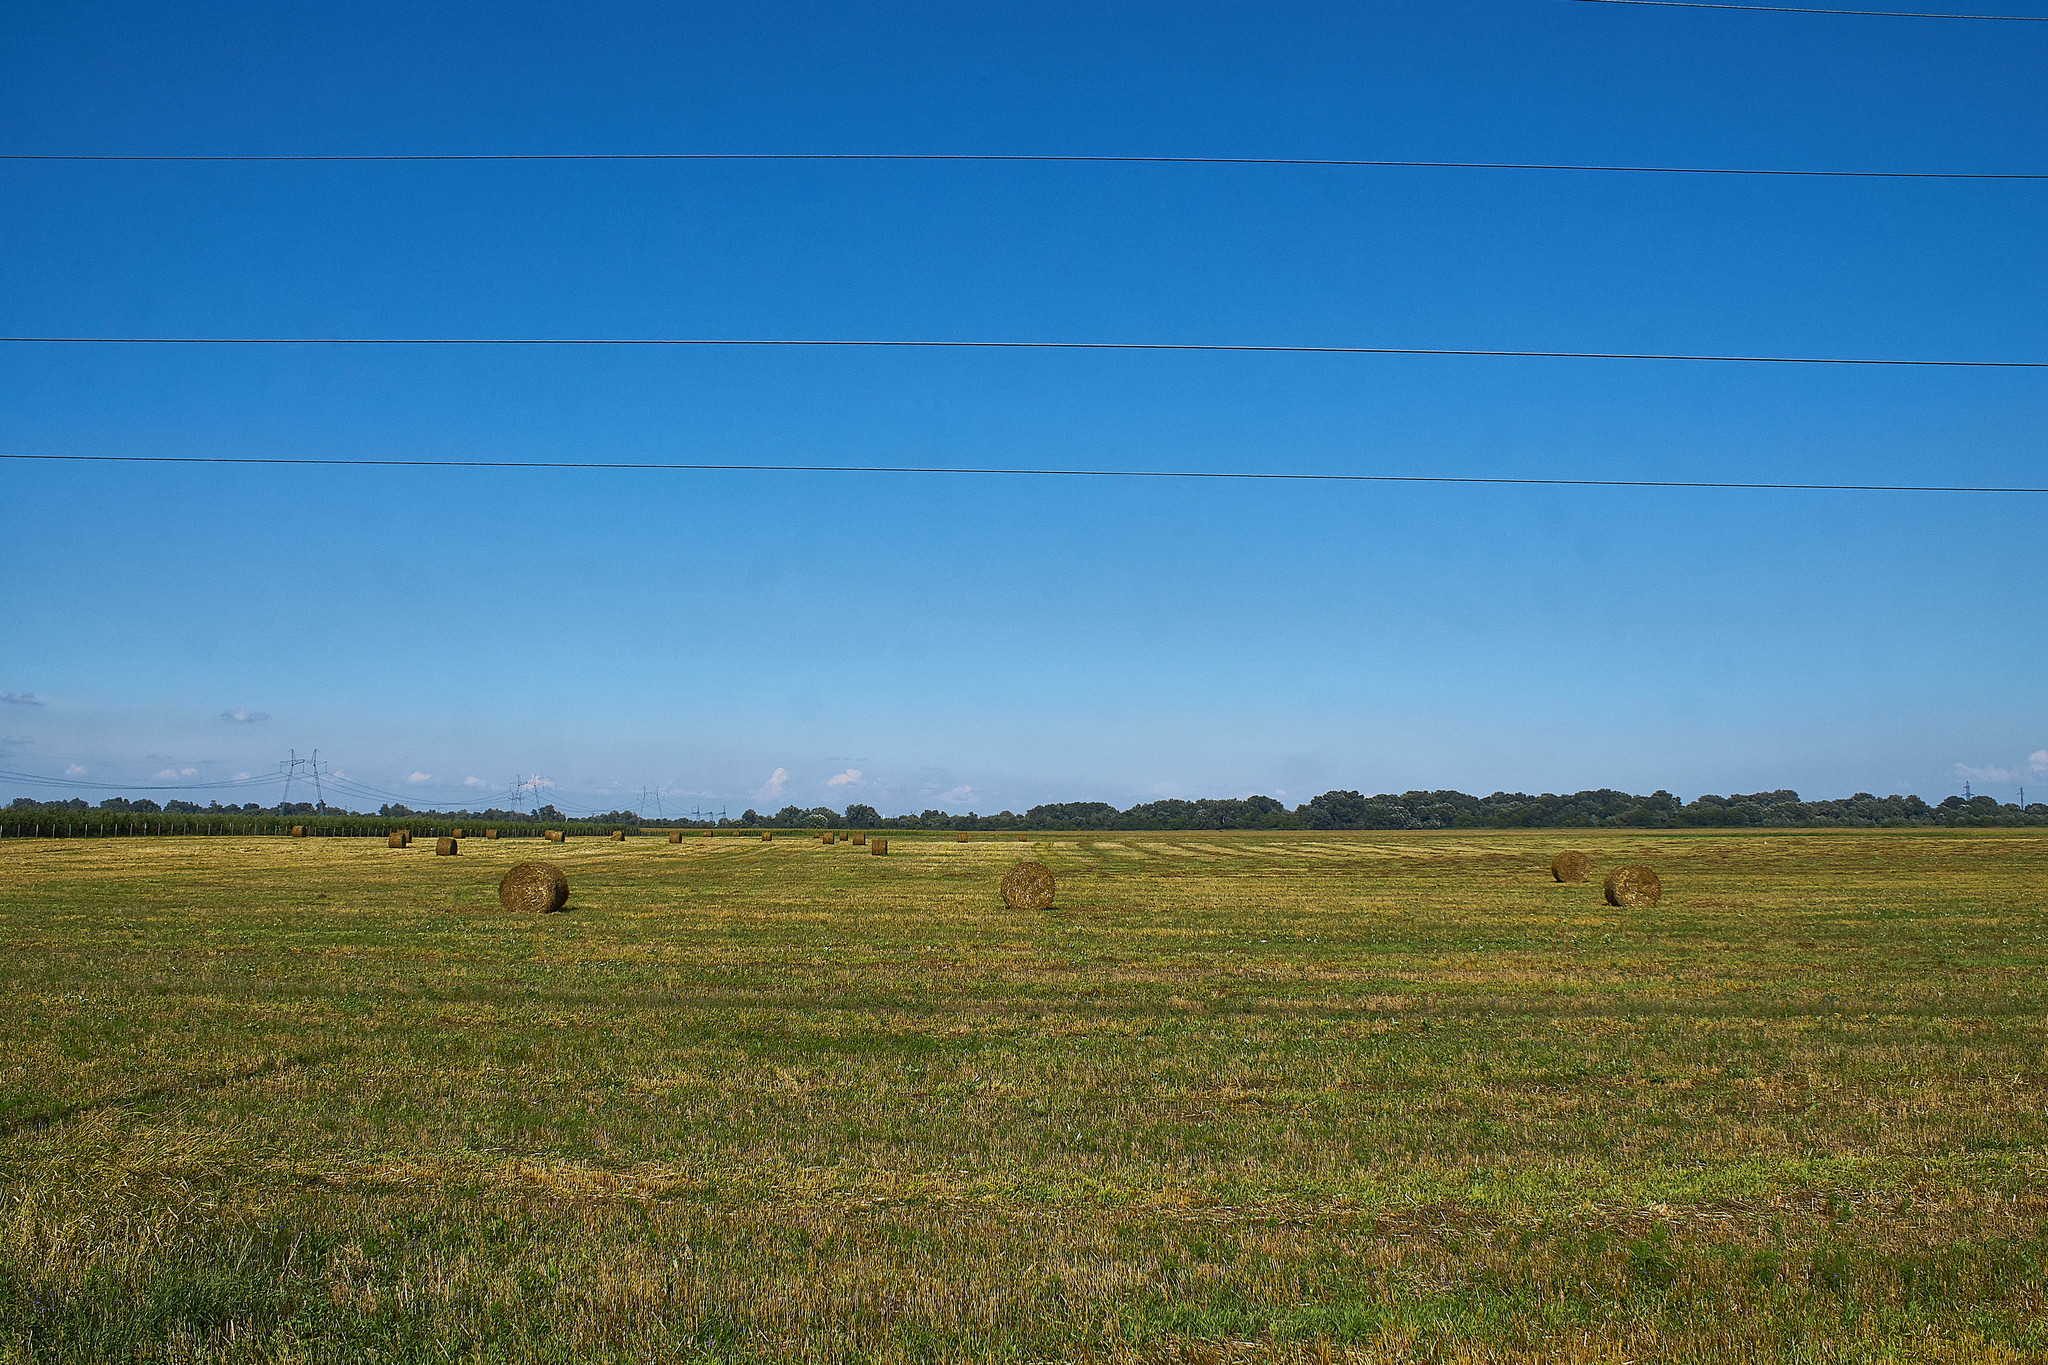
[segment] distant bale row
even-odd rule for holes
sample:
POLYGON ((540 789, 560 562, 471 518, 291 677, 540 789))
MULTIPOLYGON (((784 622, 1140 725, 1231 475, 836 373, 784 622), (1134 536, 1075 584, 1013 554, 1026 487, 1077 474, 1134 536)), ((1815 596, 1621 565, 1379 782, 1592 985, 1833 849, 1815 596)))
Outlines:
MULTIPOLYGON (((1606 903, 1619 908, 1638 909, 1654 906, 1661 899, 1661 882, 1655 870, 1644 864, 1630 864, 1613 869, 1602 884, 1606 903)), ((1581 883, 1587 879, 1593 866, 1593 858, 1581 850, 1566 850, 1556 855, 1550 867, 1554 880, 1560 883, 1581 883)))

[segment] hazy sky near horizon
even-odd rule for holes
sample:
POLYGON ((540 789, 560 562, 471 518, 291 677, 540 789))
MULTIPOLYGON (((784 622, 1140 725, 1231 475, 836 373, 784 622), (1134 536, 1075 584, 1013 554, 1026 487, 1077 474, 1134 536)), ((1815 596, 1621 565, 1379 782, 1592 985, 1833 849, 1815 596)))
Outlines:
MULTIPOLYGON (((2048 791, 2048 498, 747 473, 297 469, 6 462, 0 630, 0 769, 140 787, 265 773, 292 747, 414 804, 476 802, 535 772, 564 807, 805 804, 995 811, 1046 801, 1410 789, 1879 792, 2048 791)), ((10 335, 703 336, 1226 342, 2048 359, 2048 182, 1837 180, 1300 167, 760 162, 180 164, 0 162, 0 332, 10 335)), ((1535 0, 1311 6, 13 5, 0 53, 0 151, 202 153, 622 151, 1120 153, 2048 172, 2048 26, 1769 14, 1535 0)), ((901 351, 143 348, 0 345, 0 450, 9 453, 919 464, 1821 482, 2048 484, 2048 373, 1414 357, 901 351)))

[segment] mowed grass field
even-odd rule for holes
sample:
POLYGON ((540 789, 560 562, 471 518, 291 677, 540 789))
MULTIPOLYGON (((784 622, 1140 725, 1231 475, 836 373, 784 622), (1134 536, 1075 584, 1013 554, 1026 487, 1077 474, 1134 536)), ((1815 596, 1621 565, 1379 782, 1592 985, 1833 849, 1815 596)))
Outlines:
POLYGON ((1994 832, 1579 834, 1546 832, 892 838, 889 856, 797 838, 465 843, 453 859, 364 839, 209 838, 6 841, 0 855, 0 1360, 2048 1360, 2048 837, 1994 832), (1607 908, 1597 883, 1553 885, 1548 860, 1571 846, 1660 869, 1666 898, 1648 912, 1607 908), (551 855, 573 881, 566 913, 521 919, 496 908, 495 883, 512 861, 551 855), (1020 856, 1041 857, 1060 878, 1055 911, 1011 914, 995 887, 1020 856))

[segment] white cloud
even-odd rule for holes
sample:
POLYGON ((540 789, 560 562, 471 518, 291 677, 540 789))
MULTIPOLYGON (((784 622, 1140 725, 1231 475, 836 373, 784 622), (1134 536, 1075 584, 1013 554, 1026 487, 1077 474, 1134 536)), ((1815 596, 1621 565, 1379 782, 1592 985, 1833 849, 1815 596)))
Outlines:
POLYGON ((235 780, 248 780, 251 774, 245 770, 234 775, 235 780))
POLYGON ((180 776, 193 776, 197 774, 197 769, 192 767, 180 768, 180 776))
POLYGON ((1289 794, 1286 789, 1273 788, 1274 797, 1283 798, 1289 794))
POLYGON ((84 776, 87 770, 82 766, 74 763, 68 766, 65 770, 64 776, 84 776))
POLYGON ((974 794, 974 790, 971 786, 963 784, 941 793, 941 800, 949 802, 959 802, 971 799, 974 794))
POLYGON ((239 707, 220 712, 219 718, 232 723, 249 724, 261 723, 270 719, 270 714, 239 707))
POLYGON ((2020 775, 2014 770, 1991 766, 1972 766, 1959 763, 1954 766, 1957 778, 1983 782, 2009 782, 2015 780, 2020 775))
POLYGON ((155 775, 156 779, 173 779, 180 775, 176 770, 169 768, 162 769, 155 775))
POLYGON ((466 776, 463 780, 463 786, 479 787, 485 785, 483 780, 474 776, 466 776))
POLYGON ((788 778, 787 770, 778 766, 770 775, 758 794, 759 799, 772 800, 780 798, 788 778))
POLYGON ((432 780, 432 775, 424 772, 415 771, 407 776, 406 781, 414 784, 429 782, 432 780))
POLYGON ((859 769, 849 767, 844 771, 827 779, 827 786, 832 787, 844 786, 859 781, 863 774, 859 769))
POLYGON ((2043 749, 2035 752, 2029 756, 2028 762, 2033 772, 2037 774, 2048 774, 2048 749, 2043 749))

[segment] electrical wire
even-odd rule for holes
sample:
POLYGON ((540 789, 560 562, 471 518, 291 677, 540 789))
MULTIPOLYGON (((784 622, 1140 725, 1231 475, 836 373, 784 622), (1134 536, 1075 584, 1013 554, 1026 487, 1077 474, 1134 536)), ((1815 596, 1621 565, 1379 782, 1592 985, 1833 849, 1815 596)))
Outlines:
POLYGON ((1697 166, 1641 164, 1491 161, 1372 158, 1026 153, 797 152, 775 153, 648 152, 510 153, 170 154, 122 153, 0 153, 0 162, 267 164, 323 163, 789 162, 1004 163, 1521 171, 1712 176, 1919 180, 1982 180, 2035 181, 2048 179, 2048 172, 1916 171, 1697 166))
POLYGON ((197 456, 65 455, 0 453, 0 460, 34 460, 55 462, 305 467, 684 472, 809 473, 1045 477, 1384 484, 1802 492, 2048 495, 2048 486, 1848 483, 1543 477, 1520 477, 1260 471, 1222 471, 836 464, 756 464, 701 462, 391 459, 197 456))
POLYGON ((583 337, 242 337, 138 336, 16 336, 0 336, 0 344, 271 347, 612 347, 932 349, 1228 353, 1605 360, 1911 368, 2048 369, 2048 361, 1895 358, 1713 353, 1582 351, 1544 349, 1413 347, 1237 343, 898 339, 583 337))
POLYGON ((114 791, 207 791, 247 789, 279 783, 284 780, 282 774, 272 774, 244 779, 174 784, 107 783, 86 781, 68 777, 52 777, 0 769, 0 780, 66 788, 114 791))
POLYGON ((1622 4, 1662 7, 1844 16, 1851 17, 1894 17, 1924 19, 1950 19, 1983 21, 2048 22, 2048 16, 1931 12, 1910 12, 1724 3, 1710 3, 1706 0, 1577 0, 1582 3, 1622 4))

